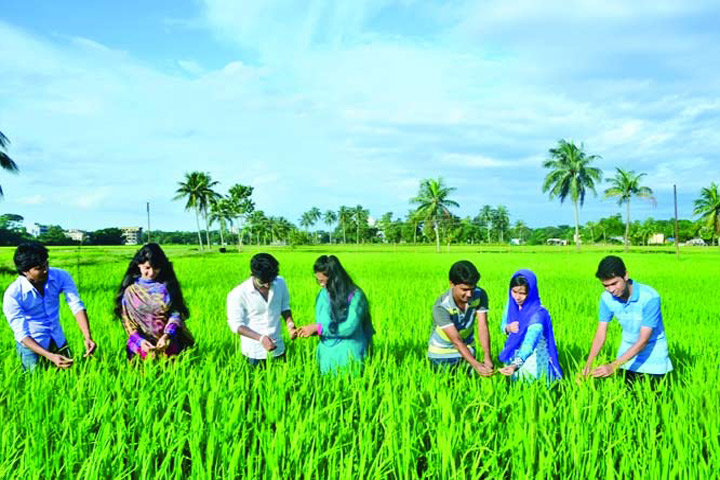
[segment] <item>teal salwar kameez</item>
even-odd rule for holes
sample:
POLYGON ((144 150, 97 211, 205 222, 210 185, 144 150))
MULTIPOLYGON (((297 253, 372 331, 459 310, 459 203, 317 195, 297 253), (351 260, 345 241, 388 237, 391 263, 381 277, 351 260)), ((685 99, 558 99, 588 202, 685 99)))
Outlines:
POLYGON ((334 324, 331 330, 332 317, 330 299, 327 291, 324 287, 317 295, 315 309, 316 321, 319 325, 320 339, 317 349, 317 357, 322 374, 329 373, 346 367, 359 371, 363 361, 367 355, 372 339, 373 330, 370 320, 368 302, 362 290, 356 289, 351 296, 346 320, 334 324))

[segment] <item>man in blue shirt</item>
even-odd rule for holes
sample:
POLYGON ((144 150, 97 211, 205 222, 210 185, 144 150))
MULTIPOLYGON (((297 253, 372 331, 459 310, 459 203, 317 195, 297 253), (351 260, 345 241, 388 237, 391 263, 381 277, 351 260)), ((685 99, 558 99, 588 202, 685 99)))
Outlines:
POLYGON ((628 380, 633 380, 639 376, 649 376, 658 379, 674 368, 668 356, 668 345, 662 318, 660 296, 653 288, 633 281, 629 277, 622 259, 616 256, 606 256, 599 264, 596 276, 603 284, 605 291, 601 296, 599 308, 599 323, 586 364, 583 370, 583 376, 607 377, 615 373, 618 367, 623 369, 628 380), (617 319, 622 328, 622 339, 616 359, 612 362, 592 369, 592 364, 605 342, 608 324, 613 318, 617 319))
POLYGON ((48 267, 48 251, 41 243, 31 242, 19 245, 14 254, 14 261, 19 277, 6 289, 3 299, 3 311, 14 334, 16 342, 16 349, 25 371, 34 369, 42 356, 59 368, 69 368, 73 363, 65 337, 59 321, 59 294, 64 293, 66 302, 73 313, 84 337, 85 357, 92 354, 96 346, 92 338, 86 311, 71 277, 66 271, 48 267))

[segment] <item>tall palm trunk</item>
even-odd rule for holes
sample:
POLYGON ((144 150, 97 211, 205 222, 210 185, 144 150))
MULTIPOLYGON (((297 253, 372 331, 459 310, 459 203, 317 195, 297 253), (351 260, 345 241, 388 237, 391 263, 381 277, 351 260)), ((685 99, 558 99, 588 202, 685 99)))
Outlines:
POLYGON ((203 211, 203 213, 206 225, 206 244, 208 247, 209 250, 211 245, 210 241, 209 232, 209 223, 207 211, 205 208, 203 211))
POLYGON ((579 212, 577 200, 574 200, 573 203, 574 207, 575 229, 575 237, 576 249, 579 253, 580 249, 580 245, 579 226, 579 212))
POLYGON ((224 234, 224 221, 222 220, 220 220, 220 232, 221 246, 225 247, 224 234))
POLYGON ((346 231, 345 222, 342 222, 343 239, 343 243, 346 244, 347 244, 346 235, 346 231))
POLYGON ((202 250, 203 246, 201 232, 199 220, 199 208, 195 207, 196 220, 197 230, 199 245, 200 250, 202 250))
POLYGON ((440 253, 440 247, 439 232, 439 228, 438 223, 436 219, 433 219, 433 224, 435 232, 436 240, 436 253, 440 253))
POLYGON ((629 240, 630 218, 630 201, 628 198, 626 209, 626 226, 624 243, 625 245, 624 251, 627 253, 629 250, 629 240))

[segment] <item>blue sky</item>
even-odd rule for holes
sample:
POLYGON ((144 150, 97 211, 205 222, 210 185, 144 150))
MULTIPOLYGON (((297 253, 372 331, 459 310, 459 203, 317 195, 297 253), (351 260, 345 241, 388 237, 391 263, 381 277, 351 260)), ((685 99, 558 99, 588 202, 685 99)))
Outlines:
MULTIPOLYGON (((647 173, 644 182, 656 192, 657 206, 639 200, 633 203, 634 218, 670 218, 673 212, 672 185, 678 184, 680 217, 691 218, 693 202, 702 187, 719 180, 720 58, 717 2, 635 1, 388 1, 174 1, 76 2, 2 0, 0 23, 0 128, 12 142, 8 151, 22 169, 17 177, 0 171, 5 196, 0 211, 22 214, 28 221, 85 229, 145 224, 145 202, 151 202, 154 229, 194 229, 194 217, 172 196, 185 172, 201 169, 220 181, 223 194, 235 182, 254 186, 256 206, 270 215, 282 215, 296 224, 301 213, 315 205, 323 210, 363 204, 375 218, 389 211, 405 216, 422 178, 442 176, 456 190, 457 214, 474 216, 484 204, 508 206, 513 222, 520 219, 532 227, 573 223, 572 205, 549 200, 541 191, 547 150, 562 138, 583 142, 588 153, 603 156, 598 165, 610 177, 616 166, 647 173)), ((615 201, 589 197, 580 215, 582 222, 621 212, 615 201)))

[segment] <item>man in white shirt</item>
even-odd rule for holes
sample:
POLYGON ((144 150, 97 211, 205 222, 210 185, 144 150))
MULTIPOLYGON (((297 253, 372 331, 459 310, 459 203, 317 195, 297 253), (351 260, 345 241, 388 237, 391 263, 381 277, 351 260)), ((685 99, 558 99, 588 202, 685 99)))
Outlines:
POLYGON ((241 336, 241 351, 248 359, 249 364, 253 366, 264 364, 269 355, 277 359, 284 359, 285 347, 281 334, 280 317, 285 320, 291 338, 295 338, 297 334, 289 304, 289 293, 284 279, 279 276, 279 262, 268 253, 260 253, 253 256, 250 262, 251 276, 231 291, 227 297, 227 316, 230 329, 241 336))
POLYGON ((68 271, 48 267, 48 250, 41 244, 34 241, 17 246, 14 256, 14 261, 19 277, 7 287, 3 297, 3 311, 14 334, 17 351, 25 371, 33 370, 43 357, 61 369, 70 367, 73 363, 64 333, 59 322, 59 295, 63 292, 67 304, 72 312, 84 337, 85 357, 92 354, 96 346, 92 338, 85 307, 79 296, 76 287, 68 271))

